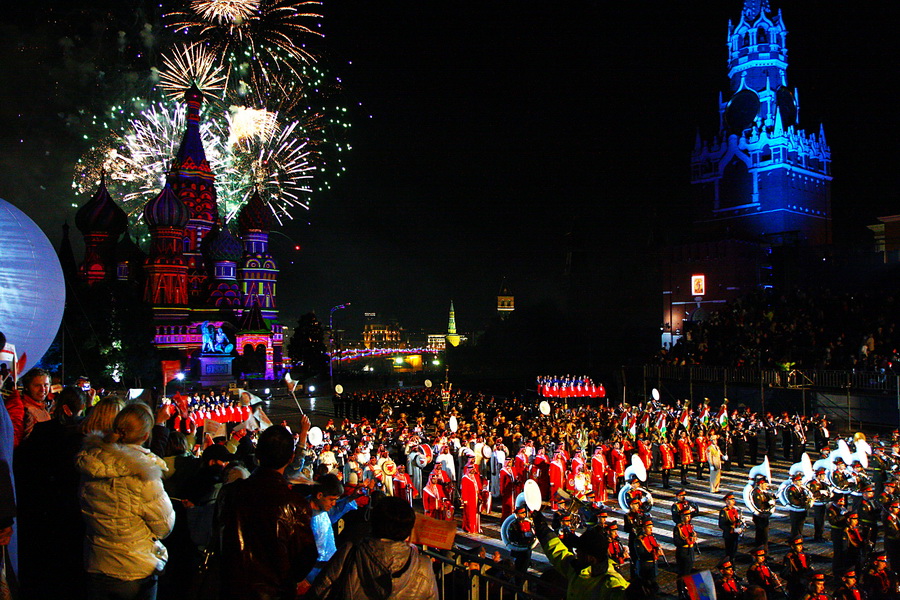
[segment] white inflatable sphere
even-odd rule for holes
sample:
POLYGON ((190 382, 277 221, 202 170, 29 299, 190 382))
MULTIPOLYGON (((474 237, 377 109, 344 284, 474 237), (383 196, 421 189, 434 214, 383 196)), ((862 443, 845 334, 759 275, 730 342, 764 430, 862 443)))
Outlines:
POLYGON ((27 215, 5 200, 0 199, 0 238, 2 245, 0 264, 0 329, 6 336, 7 342, 14 345, 19 356, 27 353, 26 369, 35 366, 41 359, 53 341, 61 324, 65 302, 65 285, 62 271, 56 251, 44 233, 27 215))

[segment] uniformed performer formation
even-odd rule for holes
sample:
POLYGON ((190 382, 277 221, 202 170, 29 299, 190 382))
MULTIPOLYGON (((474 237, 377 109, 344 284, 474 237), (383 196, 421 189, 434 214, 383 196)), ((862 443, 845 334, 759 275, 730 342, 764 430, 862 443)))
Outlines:
POLYGON ((595 406, 550 396, 547 405, 455 392, 446 408, 427 390, 383 395, 361 394, 341 400, 348 417, 327 427, 322 441, 336 457, 336 467, 348 479, 357 478, 411 502, 420 497, 427 515, 444 520, 458 519, 463 532, 481 533, 481 517, 496 506, 503 524, 502 535, 520 572, 529 569, 534 542, 531 520, 523 507, 525 481, 534 480, 554 515, 553 523, 564 546, 576 543, 579 529, 601 529, 609 560, 631 579, 653 585, 662 567, 682 576, 694 572, 702 549, 694 521, 700 511, 689 490, 692 480, 709 481, 709 492, 717 492, 722 472, 739 473, 747 482, 742 494, 724 493, 715 514, 722 538, 704 544, 718 544, 726 556, 716 567, 720 596, 737 598, 747 584, 762 587, 771 597, 816 598, 820 588, 851 596, 861 590, 871 598, 894 598, 896 567, 900 566, 900 496, 896 495, 895 476, 900 460, 897 434, 889 442, 868 442, 863 435, 834 441, 825 417, 757 415, 744 407, 712 406, 708 400, 691 407, 687 402, 669 406, 655 400, 643 405, 595 406), (681 483, 671 507, 671 526, 652 520, 653 485, 670 488, 681 483), (804 551, 803 541, 832 544, 834 556, 829 575, 816 572, 804 551), (770 524, 777 516, 790 525, 790 535, 777 540, 779 550, 771 550, 770 524), (670 533, 674 552, 667 555, 653 533, 662 529, 670 533), (791 460, 786 476, 773 477, 769 460, 791 460), (622 541, 612 512, 621 515, 622 541))

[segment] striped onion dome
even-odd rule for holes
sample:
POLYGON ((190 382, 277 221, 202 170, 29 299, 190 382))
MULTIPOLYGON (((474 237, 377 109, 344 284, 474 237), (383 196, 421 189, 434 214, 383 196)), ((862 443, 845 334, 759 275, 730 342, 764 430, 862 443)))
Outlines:
POLYGON ((184 228, 191 215, 189 209, 177 196, 172 189, 171 185, 167 182, 158 196, 145 205, 143 213, 144 219, 149 227, 163 227, 184 228))
POLYGON ((117 238, 127 227, 127 215, 113 200, 108 192, 105 182, 105 173, 101 178, 100 185, 91 199, 78 210, 75 216, 76 227, 84 234, 105 232, 117 238))

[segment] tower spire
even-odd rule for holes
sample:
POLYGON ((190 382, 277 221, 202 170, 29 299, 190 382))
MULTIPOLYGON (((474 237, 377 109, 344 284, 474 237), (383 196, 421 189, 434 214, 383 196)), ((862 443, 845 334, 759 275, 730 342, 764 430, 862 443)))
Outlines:
POLYGON ((743 15, 749 20, 754 20, 763 12, 767 13, 771 11, 768 0, 745 0, 744 2, 743 15))
POLYGON ((188 245, 184 252, 188 268, 188 291, 190 299, 194 302, 205 300, 206 280, 208 276, 201 249, 203 239, 218 221, 217 198, 214 182, 214 176, 204 151, 200 129, 200 111, 202 104, 203 94, 196 86, 192 86, 185 94, 184 99, 187 105, 187 122, 183 138, 174 162, 170 179, 172 190, 190 211, 190 218, 186 226, 186 238, 188 245))
POLYGON ((460 337, 457 332, 455 318, 455 311, 453 301, 451 300, 449 316, 448 331, 446 338, 448 344, 455 347, 459 345, 460 341, 460 337))

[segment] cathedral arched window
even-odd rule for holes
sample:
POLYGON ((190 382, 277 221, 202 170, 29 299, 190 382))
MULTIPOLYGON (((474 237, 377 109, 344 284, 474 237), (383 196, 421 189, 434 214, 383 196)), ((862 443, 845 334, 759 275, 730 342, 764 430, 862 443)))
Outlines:
POLYGON ((768 43, 768 33, 766 29, 761 27, 757 29, 756 40, 757 44, 764 44, 768 43))
POLYGON ((741 39, 741 47, 745 47, 749 45, 750 43, 750 39, 749 32, 746 32, 741 39))
POLYGON ((769 145, 765 145, 762 149, 760 156, 760 162, 764 162, 772 160, 772 151, 769 145))

